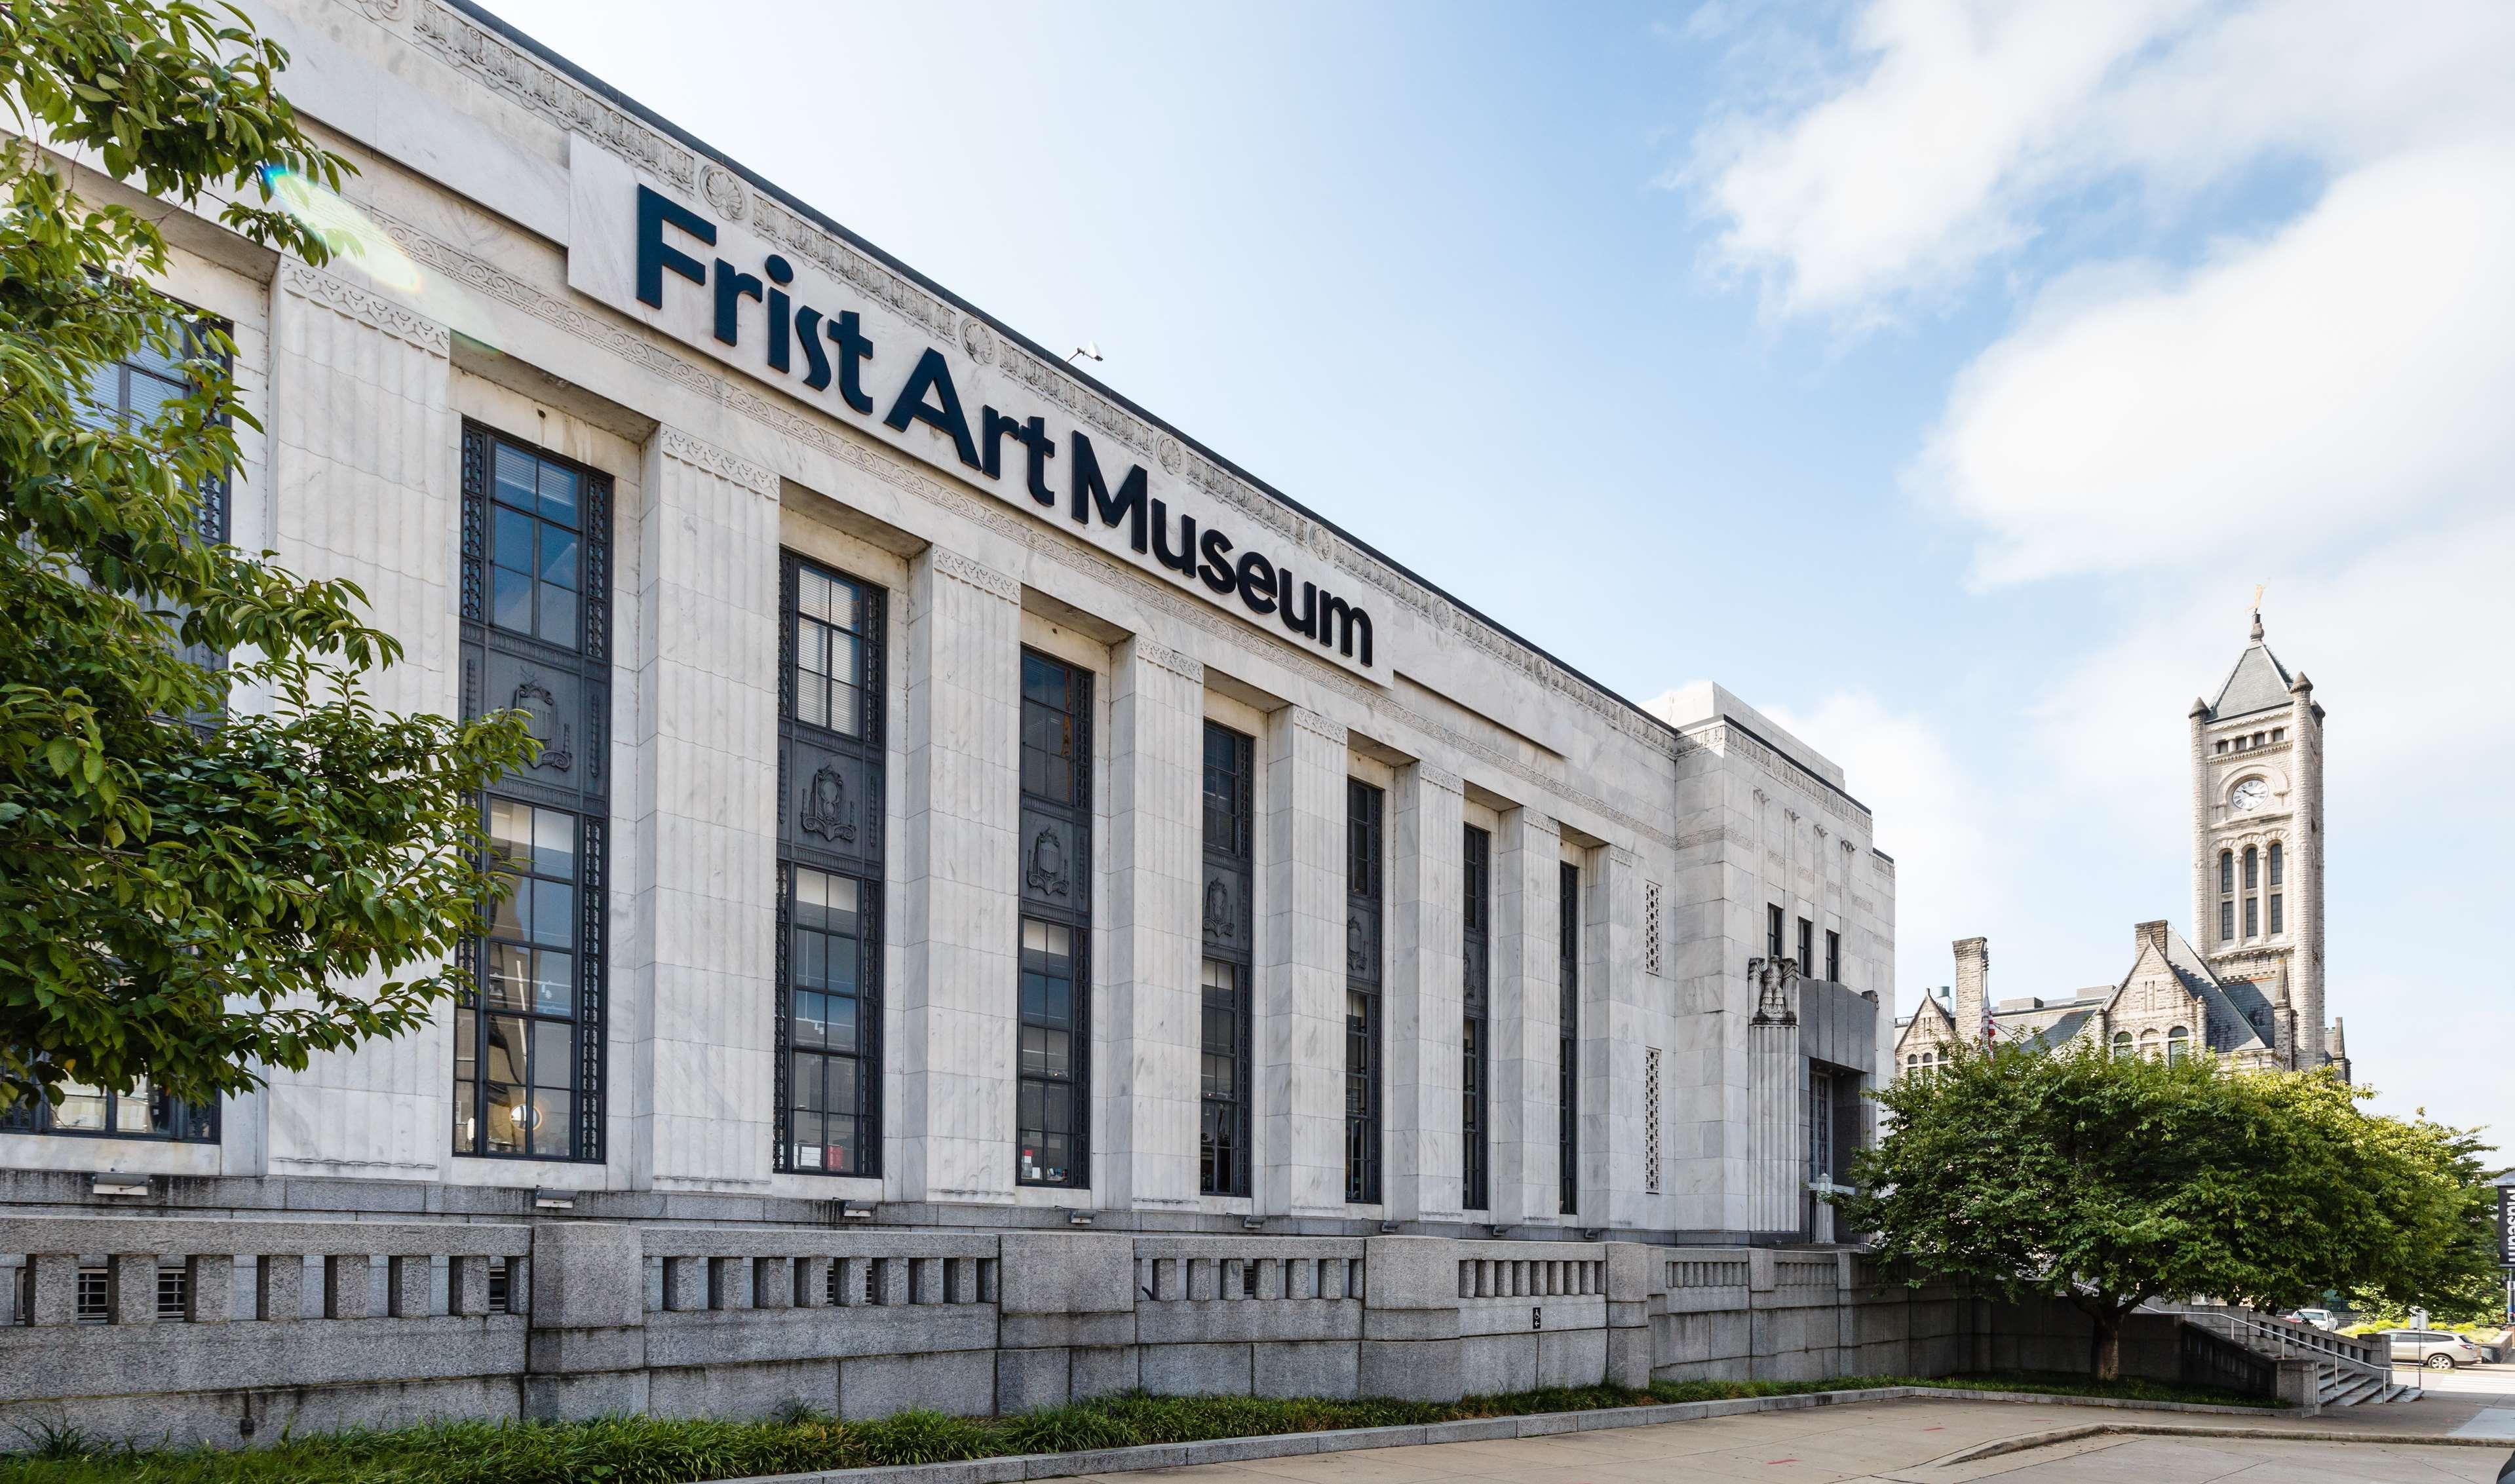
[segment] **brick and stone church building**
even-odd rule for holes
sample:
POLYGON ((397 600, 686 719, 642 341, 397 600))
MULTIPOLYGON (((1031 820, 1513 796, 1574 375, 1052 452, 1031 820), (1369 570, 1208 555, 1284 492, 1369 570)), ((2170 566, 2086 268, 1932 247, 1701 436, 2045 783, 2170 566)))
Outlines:
POLYGON ((1956 941, 1954 985, 1926 991, 1917 1011, 1899 1021, 1893 1063, 1898 1073, 1933 1065, 1959 1037, 1979 1042, 1988 1026, 2000 1043, 2055 1046, 2089 1037, 2121 1053, 2180 1057, 2202 1048, 2254 1068, 2350 1070, 2340 1023, 2325 1021, 2324 932, 2324 713, 2304 673, 2290 671, 2269 648, 2256 611, 2248 640, 2213 699, 2195 700, 2190 712, 2193 922, 2200 947, 2163 919, 2134 925, 2131 962, 2118 980, 2081 989, 1991 1001, 1988 941, 1977 936, 1956 941))

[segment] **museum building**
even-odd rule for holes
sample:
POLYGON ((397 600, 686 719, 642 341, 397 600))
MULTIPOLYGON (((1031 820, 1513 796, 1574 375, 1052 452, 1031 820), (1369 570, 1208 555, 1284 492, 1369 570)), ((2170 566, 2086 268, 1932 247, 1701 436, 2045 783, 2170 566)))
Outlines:
MULTIPOLYGON (((540 752, 481 804, 513 891, 467 958, 477 989, 424 1033, 315 1059, 214 1109, 86 1091, 0 1125, 0 1202, 654 1216, 992 1226, 1800 1241, 1832 1235, 1822 1196, 1870 1129, 1862 1092, 1890 1061, 1895 869, 1838 767, 1718 685, 1629 702, 463 0, 270 0, 255 16, 294 56, 283 85, 322 139, 358 166, 338 197, 288 182, 287 197, 363 243, 319 269, 179 212, 166 289, 231 331, 252 427, 215 520, 228 539, 308 576, 354 579, 408 652, 376 691, 394 710, 528 712, 540 752)), ((164 392, 169 367, 131 365, 110 392, 131 404, 164 392)), ((88 172, 91 198, 140 199, 88 172)))

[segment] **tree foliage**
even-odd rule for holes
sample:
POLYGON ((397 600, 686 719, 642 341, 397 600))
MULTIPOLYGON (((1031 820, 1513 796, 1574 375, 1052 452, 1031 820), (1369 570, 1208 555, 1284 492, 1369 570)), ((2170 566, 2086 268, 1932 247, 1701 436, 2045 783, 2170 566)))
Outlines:
POLYGON ((71 1083, 200 1102, 256 1085, 260 1066, 304 1067, 309 1054, 413 1029, 458 982, 443 961, 477 923, 487 894, 474 797, 531 744, 513 716, 469 722, 380 712, 361 682, 399 657, 398 643, 361 619, 365 596, 350 582, 305 580, 202 535, 202 492, 239 469, 230 340, 153 286, 170 265, 156 210, 67 163, 185 206, 206 201, 232 230, 319 264, 332 244, 282 207, 269 187, 280 173, 336 186, 344 163, 311 141, 273 83, 287 57, 233 11, 216 15, 186 0, 34 0, 0 5, 0 90, 14 114, 0 159, 10 209, 0 220, 0 1108, 71 1083), (178 362, 192 391, 142 419, 103 416, 86 392, 118 361, 144 354, 178 362), (227 656, 222 668, 187 661, 185 646, 227 656))
POLYGON ((2369 1115, 2356 1105, 2366 1094, 2324 1073, 2238 1072, 2206 1055, 2171 1064, 2082 1044, 2055 1051, 1962 1050, 1933 1073, 1904 1077, 1877 1095, 1892 1128, 1854 1163, 1859 1194, 1842 1199, 1841 1220, 1875 1236, 1881 1258, 2013 1300, 2040 1294, 2074 1303, 2095 1323, 2100 1376, 2118 1375, 2120 1322, 2141 1300, 2201 1296, 2276 1310, 2320 1302, 2328 1290, 2451 1308, 2494 1282, 2490 1198, 2475 1135, 2430 1123, 2369 1115))

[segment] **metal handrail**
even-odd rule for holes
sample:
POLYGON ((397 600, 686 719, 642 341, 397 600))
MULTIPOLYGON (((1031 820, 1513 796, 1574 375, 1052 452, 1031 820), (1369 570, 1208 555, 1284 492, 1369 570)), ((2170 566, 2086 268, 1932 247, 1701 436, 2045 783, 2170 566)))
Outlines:
POLYGON ((2388 1353, 2380 1363, 2363 1352, 2366 1347, 2348 1339, 2308 1326, 2223 1308, 2173 1308, 2180 1317, 2240 1342, 2249 1337, 2281 1356, 2303 1355, 2329 1363, 2334 1372, 2373 1379, 2381 1385, 2397 1384, 2388 1353))

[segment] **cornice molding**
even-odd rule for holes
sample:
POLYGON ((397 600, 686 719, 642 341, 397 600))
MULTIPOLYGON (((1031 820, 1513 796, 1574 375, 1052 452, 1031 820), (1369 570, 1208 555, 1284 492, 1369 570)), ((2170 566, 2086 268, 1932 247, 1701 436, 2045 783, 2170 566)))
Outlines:
POLYGON ((761 495, 776 498, 780 487, 779 477, 775 473, 697 438, 676 428, 666 426, 661 429, 660 447, 666 455, 761 495))
POLYGON ((1390 721, 1515 777, 1665 848, 1673 848, 1673 836, 1665 828, 1582 788, 1564 774, 1538 769, 1517 754, 1461 729, 1286 643, 1263 635, 1207 604, 1176 595, 1159 582, 926 473, 922 468, 725 377, 627 326, 625 322, 555 296, 380 209, 368 214, 409 257, 507 308, 521 312, 800 444, 1093 581, 1128 592, 1138 605, 1272 666, 1294 671, 1365 714, 1390 721))
MULTIPOLYGON (((608 150, 692 202, 703 201, 728 220, 748 220, 754 230, 864 290, 985 364, 996 366, 1094 430, 1209 494, 1320 561, 1331 564, 1410 609, 1439 635, 1468 643, 1661 756, 1677 757, 1683 744, 1665 724, 1386 563, 1055 365, 1030 352, 1015 339, 890 268, 730 170, 605 100, 559 69, 437 0, 419 0, 409 33, 424 50, 513 104, 608 150)), ((396 18, 407 0, 361 0, 380 21, 396 18)))
POLYGON ((347 282, 300 261, 284 261, 279 277, 286 290, 441 358, 450 355, 450 329, 394 301, 347 282))

